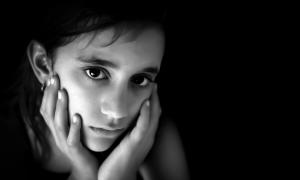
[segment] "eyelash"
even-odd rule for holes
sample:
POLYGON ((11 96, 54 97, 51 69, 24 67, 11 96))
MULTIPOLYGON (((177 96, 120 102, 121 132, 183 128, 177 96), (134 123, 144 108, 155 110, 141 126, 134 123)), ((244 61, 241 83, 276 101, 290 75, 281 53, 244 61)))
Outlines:
POLYGON ((104 80, 109 78, 109 73, 104 68, 98 67, 89 67, 84 70, 86 74, 90 79, 97 80, 104 80), (93 77, 89 74, 90 70, 100 70, 100 73, 103 73, 105 77, 103 78, 98 78, 100 79, 96 78, 93 77))
MULTIPOLYGON (((141 88, 149 86, 150 84, 154 82, 155 81, 151 79, 153 78, 149 77, 149 75, 143 74, 139 75, 138 75, 134 78, 141 77, 147 80, 148 81, 146 85, 141 85, 135 84, 139 87, 143 87, 141 88)), ((142 82, 144 82, 143 80, 142 82)))
MULTIPOLYGON (((85 72, 88 77, 93 80, 105 80, 109 79, 110 76, 108 71, 106 69, 99 67, 88 67, 84 69, 85 72), (95 77, 97 78, 91 76, 89 72, 92 70, 96 70, 100 71, 100 75, 102 72, 104 77, 100 78, 95 77)), ((149 84, 154 82, 151 77, 148 77, 150 76, 146 74, 143 74, 135 76, 135 78, 139 78, 140 77, 144 78, 142 82, 144 82, 145 78, 148 81, 146 85, 140 85, 133 82, 134 80, 131 81, 137 86, 141 88, 145 88, 145 87, 149 86, 149 84)))

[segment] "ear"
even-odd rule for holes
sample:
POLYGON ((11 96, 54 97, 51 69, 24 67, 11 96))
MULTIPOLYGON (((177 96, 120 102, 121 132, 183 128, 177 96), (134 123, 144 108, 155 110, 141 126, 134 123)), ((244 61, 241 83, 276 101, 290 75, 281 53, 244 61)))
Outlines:
POLYGON ((51 59, 47 57, 47 53, 44 47, 38 42, 33 40, 33 41, 30 42, 27 48, 27 55, 34 73, 37 78, 41 84, 44 84, 48 78, 49 79, 53 74, 53 70, 52 68, 53 63, 51 59))

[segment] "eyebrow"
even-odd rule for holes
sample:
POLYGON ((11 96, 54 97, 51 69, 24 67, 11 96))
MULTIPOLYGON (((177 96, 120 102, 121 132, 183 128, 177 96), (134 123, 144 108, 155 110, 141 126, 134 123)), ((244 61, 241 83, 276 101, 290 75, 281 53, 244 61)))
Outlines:
POLYGON ((146 72, 154 74, 158 74, 159 70, 159 68, 155 67, 146 67, 148 68, 144 68, 142 71, 142 72, 146 72))
POLYGON ((86 58, 82 56, 80 56, 79 55, 78 60, 82 62, 91 64, 96 65, 104 66, 109 67, 116 69, 120 68, 119 67, 118 65, 112 62, 107 60, 101 59, 97 57, 86 58))
MULTIPOLYGON (((77 59, 82 62, 84 63, 88 63, 90 64, 103 66, 112 68, 117 69, 121 68, 116 64, 110 61, 106 60, 96 57, 86 58, 82 56, 79 56, 77 59)), ((142 68, 141 72, 145 72, 154 74, 158 74, 159 72, 159 68, 157 67, 147 67, 143 69, 142 68)))

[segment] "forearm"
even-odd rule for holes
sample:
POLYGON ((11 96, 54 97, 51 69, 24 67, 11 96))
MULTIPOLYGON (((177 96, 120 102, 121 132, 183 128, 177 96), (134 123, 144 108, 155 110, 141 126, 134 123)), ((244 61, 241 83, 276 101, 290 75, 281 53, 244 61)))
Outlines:
POLYGON ((134 168, 130 168, 125 166, 120 167, 121 161, 120 164, 116 165, 112 166, 115 168, 111 169, 110 168, 108 169, 104 167, 106 166, 101 167, 99 171, 98 178, 98 180, 136 180, 137 178, 137 172, 134 168))

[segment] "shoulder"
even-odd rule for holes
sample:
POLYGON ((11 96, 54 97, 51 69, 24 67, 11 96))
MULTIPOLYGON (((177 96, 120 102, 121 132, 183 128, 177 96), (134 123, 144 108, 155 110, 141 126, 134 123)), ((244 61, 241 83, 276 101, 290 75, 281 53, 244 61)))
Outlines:
POLYGON ((175 180, 188 179, 188 172, 187 163, 182 142, 176 125, 172 119, 168 117, 163 117, 160 121, 160 126, 157 132, 155 142, 152 148, 140 169, 143 176, 147 176, 151 179, 171 179, 175 180))

